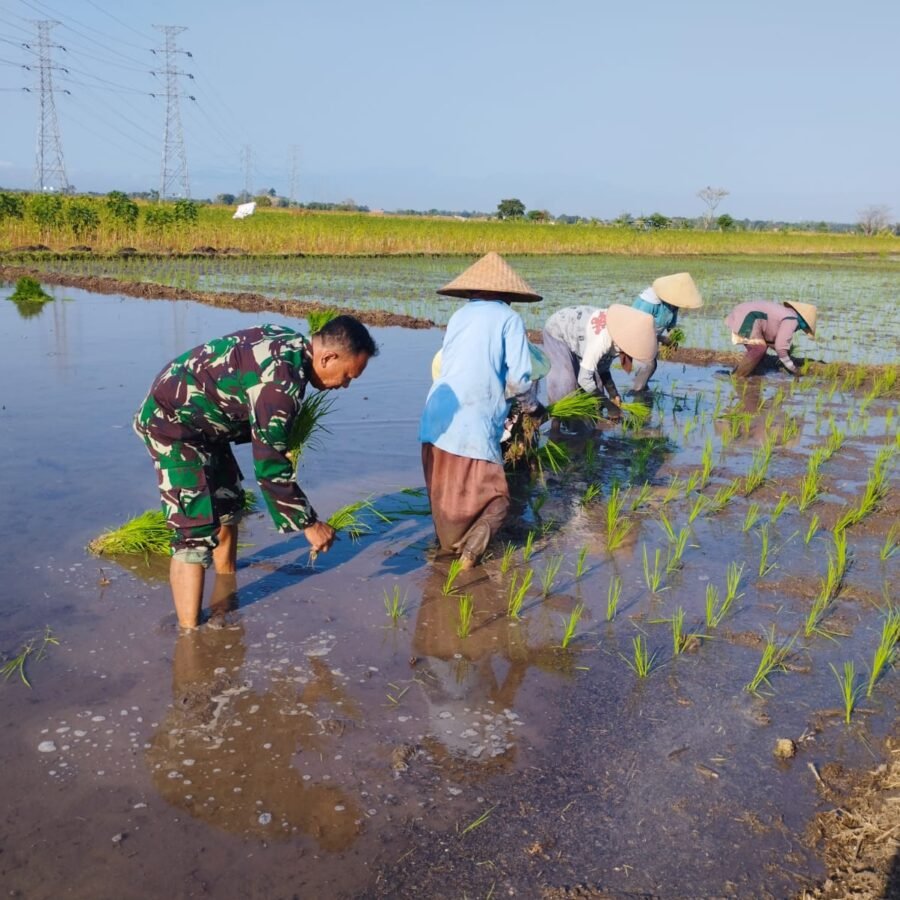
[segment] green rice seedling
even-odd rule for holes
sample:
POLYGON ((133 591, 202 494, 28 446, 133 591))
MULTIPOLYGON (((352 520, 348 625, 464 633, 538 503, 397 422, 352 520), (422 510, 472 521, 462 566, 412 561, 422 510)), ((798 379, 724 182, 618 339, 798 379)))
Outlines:
POLYGON ((651 487, 649 483, 645 481, 641 486, 630 505, 630 510, 635 511, 640 507, 646 503, 651 493, 651 487))
POLYGON ((531 499, 531 506, 532 512, 535 517, 539 516, 541 510, 549 498, 549 494, 546 490, 531 499))
POLYGON ((509 618, 514 619, 519 619, 523 603, 526 595, 531 586, 533 578, 533 570, 528 569, 525 573, 520 582, 518 577, 519 573, 514 573, 513 577, 508 590, 508 602, 507 613, 509 618))
POLYGON ((682 495, 683 487, 683 483, 676 473, 672 478, 663 495, 662 500, 662 504, 665 505, 682 495))
POLYGON ((742 527, 742 531, 747 534, 756 522, 759 516, 760 510, 759 504, 752 502, 749 506, 745 515, 742 527))
POLYGON ((710 582, 706 585, 705 606, 705 618, 707 627, 712 628, 716 627, 717 621, 717 611, 719 607, 720 597, 718 588, 710 582))
POLYGON ((562 445, 554 441, 547 439, 538 449, 535 454, 535 459, 538 469, 542 474, 545 468, 551 469, 554 474, 558 474, 570 463, 570 456, 568 450, 562 445))
POLYGON ((698 422, 693 418, 689 418, 685 421, 682 432, 686 442, 689 436, 696 427, 698 422))
POLYGON ((705 496, 701 494, 697 495, 688 516, 688 521, 691 525, 697 517, 704 511, 709 504, 709 499, 705 496))
POLYGON ((571 612, 569 616, 563 619, 564 627, 564 631, 561 643, 561 648, 566 649, 575 636, 578 624, 585 610, 584 604, 578 603, 571 612))
POLYGON ((401 597, 400 589, 399 585, 394 585, 392 592, 384 591, 384 603, 387 614, 395 625, 406 613, 406 595, 401 597))
POLYGON ((327 519, 327 523, 337 532, 346 532, 353 542, 358 540, 362 535, 371 533, 372 527, 365 514, 372 515, 384 522, 391 521, 375 508, 370 499, 367 499, 350 503, 338 509, 327 519))
POLYGON ((528 563, 534 552, 534 544, 537 534, 535 530, 530 530, 527 535, 525 543, 522 549, 522 554, 523 562, 528 563))
POLYGON ((847 539, 846 532, 842 531, 833 535, 835 554, 834 558, 838 577, 841 582, 848 568, 847 539))
POLYGON ((53 300, 53 297, 45 292, 42 288, 40 283, 34 278, 29 276, 22 276, 16 281, 15 290, 7 299, 14 302, 33 303, 44 303, 53 300))
POLYGON ((627 431, 635 431, 639 430, 645 426, 649 420, 652 413, 652 409, 643 403, 623 401, 619 408, 622 418, 623 429, 627 431))
POLYGON ((245 489, 243 492, 243 499, 242 510, 246 512, 251 512, 256 510, 258 506, 258 498, 255 492, 249 489, 245 489))
POLYGON ((673 526, 666 516, 664 512, 661 512, 659 519, 660 524, 669 542, 673 544, 676 540, 676 535, 673 526))
POLYGON ((326 309, 319 311, 311 311, 306 314, 307 323, 308 323, 310 336, 314 335, 322 329, 326 324, 339 315, 337 311, 333 309, 326 309))
POLYGON ((569 422, 581 420, 588 420, 595 423, 601 418, 599 397, 580 390, 576 390, 557 401, 547 406, 547 413, 552 418, 564 422, 569 422))
POLYGON ((504 547, 504 549, 500 563, 500 569, 502 574, 506 574, 510 568, 515 551, 515 545, 511 542, 507 542, 504 547))
POLYGON ((660 565, 661 552, 659 548, 655 548, 654 563, 652 567, 650 565, 647 552, 646 544, 642 544, 643 567, 645 582, 649 590, 654 594, 658 593, 662 578, 663 571, 660 565))
POLYGON ((700 476, 700 472, 694 470, 684 483, 682 496, 686 498, 698 487, 700 476))
POLYGON ((740 598, 744 594, 739 594, 738 591, 744 567, 742 563, 739 567, 735 562, 730 562, 727 568, 726 577, 726 594, 723 603, 723 615, 727 612, 735 600, 740 598))
POLYGON ((768 635, 764 636, 766 642, 754 676, 745 686, 745 690, 756 695, 763 684, 770 688, 769 676, 779 670, 786 671, 785 661, 796 639, 796 634, 787 643, 779 644, 775 638, 774 625, 768 635))
POLYGON ((741 479, 735 479, 727 485, 720 487, 706 505, 706 511, 708 515, 713 515, 723 510, 739 490, 741 483, 741 479))
POLYGON ((321 433, 329 431, 322 422, 333 407, 335 400, 328 392, 322 391, 306 397, 293 423, 286 442, 286 454, 292 465, 295 477, 303 451, 316 447, 321 433))
POLYGON ((643 636, 639 635, 632 639, 632 658, 630 659, 622 654, 620 655, 639 678, 643 679, 649 675, 654 665, 656 654, 650 654, 643 636))
POLYGON ((829 664, 838 682, 843 706, 845 724, 850 724, 852 715, 858 700, 865 689, 865 684, 857 684, 855 666, 851 660, 843 663, 843 669, 839 673, 833 664, 829 664))
POLYGON ((450 562, 447 574, 442 585, 441 592, 444 596, 448 596, 455 592, 454 584, 458 576, 462 570, 462 559, 456 558, 450 562))
POLYGON ((771 524, 775 524, 784 512, 790 505, 792 501, 790 494, 786 492, 782 492, 776 505, 769 517, 771 524))
POLYGON ((795 417, 786 416, 783 424, 781 438, 781 444, 784 445, 795 439, 799 435, 800 429, 800 424, 795 417))
POLYGON ((900 545, 900 523, 894 522, 890 527, 879 553, 880 559, 885 561, 892 557, 900 545))
POLYGON ((892 662, 896 646, 900 640, 900 607, 888 607, 883 620, 879 642, 874 654, 865 696, 871 697, 874 687, 886 665, 892 662))
POLYGON ((579 502, 584 507, 590 504, 601 492, 600 486, 596 483, 592 483, 587 486, 579 502))
POLYGON ((684 609, 678 605, 670 621, 671 625, 673 645, 673 655, 677 656, 681 654, 687 642, 687 637, 684 631, 684 609))
POLYGON ((46 654, 48 645, 58 645, 59 641, 54 636, 51 629, 47 626, 42 637, 40 647, 36 648, 37 638, 32 638, 26 642, 18 654, 5 662, 0 668, 0 673, 7 682, 15 673, 28 688, 32 687, 26 672, 26 665, 32 654, 37 662, 43 659, 46 654))
POLYGON ((818 530, 820 522, 818 514, 814 514, 811 519, 806 533, 804 539, 805 544, 808 545, 818 530))
POLYGON ((592 440, 588 440, 585 444, 584 449, 583 461, 584 467, 587 472, 591 472, 593 470, 596 459, 596 445, 592 440))
POLYGON ((457 635, 461 638, 465 638, 469 635, 474 608, 474 603, 472 595, 468 594, 461 594, 458 599, 458 614, 457 635))
POLYGON ((713 446, 712 441, 709 437, 705 443, 701 460, 701 465, 699 487, 702 488, 706 486, 709 480, 713 466, 713 446))
POLYGON ((579 550, 576 562, 575 575, 575 580, 580 580, 584 574, 586 558, 588 550, 588 546, 584 545, 579 550))
POLYGON ((821 492, 821 474, 818 467, 821 463, 821 452, 817 451, 810 459, 806 473, 801 483, 800 494, 798 500, 798 510, 802 512, 806 510, 819 496, 821 492))
POLYGON ((149 510, 129 520, 118 528, 105 532, 90 542, 87 549, 94 555, 140 554, 147 556, 151 554, 169 556, 173 533, 169 527, 161 510, 149 510))
POLYGON ((460 833, 460 837, 479 827, 487 821, 496 805, 480 815, 466 826, 460 833))
POLYGON ((606 619, 609 623, 615 618, 617 611, 622 589, 622 584, 621 579, 617 576, 613 576, 610 580, 608 587, 606 611, 606 619))
POLYGON ((768 560, 770 548, 769 525, 766 523, 760 527, 759 532, 761 540, 761 553, 758 574, 760 578, 765 577, 770 571, 776 567, 775 563, 769 564, 768 560))
POLYGON ((621 514, 625 500, 620 490, 619 485, 615 483, 605 506, 607 549, 611 552, 620 546, 631 529, 633 523, 621 514))
POLYGON ((749 496, 752 493, 764 483, 771 460, 772 452, 772 443, 770 439, 754 453, 750 467, 745 478, 744 487, 745 496, 749 496))
POLYGON ((682 566, 681 560, 685 550, 690 531, 689 526, 684 526, 679 532, 674 541, 670 546, 666 566, 666 573, 671 574, 682 566))
POLYGON ((542 587, 542 596, 545 598, 551 594, 564 558, 565 557, 561 554, 548 557, 541 581, 542 587))
POLYGON ((842 447, 846 437, 846 433, 839 428, 833 419, 832 424, 831 431, 824 446, 823 461, 827 461, 842 447))

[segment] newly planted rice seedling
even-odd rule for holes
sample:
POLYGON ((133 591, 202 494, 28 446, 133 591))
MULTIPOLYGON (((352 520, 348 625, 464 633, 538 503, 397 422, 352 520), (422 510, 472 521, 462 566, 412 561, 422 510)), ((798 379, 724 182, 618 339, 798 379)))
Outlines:
POLYGON ((467 594, 459 595, 458 602, 458 615, 457 634, 460 638, 464 638, 469 635, 474 608, 474 603, 472 595, 467 594))
POLYGON ((567 648, 569 644, 575 636, 578 624, 584 612, 585 608, 583 604, 579 603, 574 608, 568 617, 563 619, 564 627, 564 631, 561 643, 563 649, 567 648))
POLYGON ((129 520, 118 528, 104 533, 88 544, 88 550, 95 555, 139 554, 146 555, 153 554, 169 556, 173 533, 167 525, 163 512, 159 510, 149 510, 129 520))
POLYGON ((749 506, 745 515, 742 527, 742 531, 745 533, 751 529, 759 517, 760 509, 759 504, 752 502, 749 506))
POLYGON ((504 547, 504 550, 501 558, 500 565, 501 573, 506 574, 510 568, 515 551, 515 545, 511 542, 507 542, 504 547))
POLYGON ((622 657, 639 678, 646 678, 652 670, 656 656, 655 652, 651 655, 647 647, 646 642, 642 634, 632 638, 633 651, 631 659, 621 654, 622 657))
POLYGON ((892 662, 895 650, 900 639, 900 607, 888 607, 883 620, 879 643, 873 657, 866 693, 866 697, 871 697, 875 685, 885 667, 892 662))
POLYGON ((767 522, 761 526, 759 531, 761 540, 761 553, 758 573, 761 578, 766 576, 770 571, 776 567, 775 563, 769 564, 768 560, 770 547, 769 526, 767 522))
POLYGON ((606 614, 606 619, 608 622, 613 621, 617 612, 619 600, 621 596, 622 586, 621 579, 617 576, 613 576, 610 580, 608 587, 606 614))
POLYGON ((595 423, 601 418, 600 409, 600 401, 597 396, 580 390, 576 390, 557 401, 547 406, 547 413, 551 418, 566 422, 585 420, 595 423))
POLYGON ((666 516, 664 512, 661 512, 659 520, 669 542, 674 543, 676 539, 676 535, 673 526, 666 516))
POLYGON ((666 566, 666 574, 671 574, 682 566, 681 560, 685 549, 690 530, 688 526, 684 526, 679 532, 674 541, 670 546, 666 566))
POLYGON ((829 664, 838 682, 843 706, 845 723, 849 725, 857 702, 865 689, 865 685, 856 681, 855 665, 851 660, 843 663, 843 669, 839 673, 833 664, 829 664))
POLYGON ((600 486, 595 483, 591 483, 586 488, 580 500, 580 503, 583 507, 589 505, 601 492, 600 486))
POLYGON ((810 459, 807 471, 801 483, 800 494, 798 500, 798 510, 802 512, 806 510, 818 497, 821 491, 821 475, 818 465, 813 464, 817 457, 815 456, 810 459))
POLYGON ((720 601, 718 588, 710 582, 707 586, 705 608, 707 626, 712 628, 717 627, 727 614, 734 603, 743 594, 738 594, 738 590, 743 571, 743 565, 739 566, 733 562, 728 565, 726 576, 726 591, 724 599, 720 601))
POLYGON ((741 479, 735 479, 727 485, 720 487, 706 505, 707 514, 713 515, 723 510, 731 499, 736 495, 740 487, 741 483, 741 479))
POLYGON ((800 431, 800 424, 796 418, 786 416, 784 420, 782 431, 781 440, 782 445, 786 444, 796 438, 800 431))
POLYGON ((651 493, 651 487, 649 482, 644 482, 636 494, 630 505, 631 511, 636 511, 641 506, 645 504, 651 493))
POLYGON ((526 595, 531 586, 533 578, 533 570, 527 569, 520 583, 517 571, 514 574, 508 590, 508 604, 507 613, 510 619, 519 619, 523 603, 526 595))
POLYGON ((793 500, 787 492, 783 492, 780 496, 778 501, 769 518, 771 524, 775 524, 793 500))
POLYGON ((778 670, 786 671, 785 661, 796 639, 796 634, 787 643, 779 644, 775 638, 774 625, 766 638, 761 658, 756 671, 750 682, 745 686, 745 690, 754 694, 758 693, 760 686, 764 684, 771 688, 769 676, 778 670))
POLYGON ((698 494, 693 504, 688 516, 688 522, 693 523, 696 518, 706 509, 710 502, 706 495, 698 494))
POLYGON ((712 628, 716 627, 717 621, 717 611, 719 607, 720 597, 718 588, 710 582, 706 585, 705 606, 705 620, 708 628, 712 628))
POLYGON ((588 550, 587 545, 583 545, 579 550, 576 562, 575 575, 576 580, 580 580, 584 573, 586 557, 588 550))
POLYGON ((387 614, 395 625, 406 613, 406 595, 401 596, 399 585, 394 585, 392 592, 384 591, 384 603, 387 614))
POLYGON ((701 465, 699 487, 702 488, 706 486, 709 480, 713 466, 713 446, 712 441, 709 437, 705 443, 701 460, 701 465))
POLYGON ((687 639, 684 630, 684 609, 678 605, 671 619, 671 625, 673 644, 673 654, 676 656, 680 655, 686 645, 687 639))
POLYGON ((804 539, 805 544, 808 545, 817 532, 819 527, 820 522, 818 514, 814 514, 811 519, 806 533, 804 539))
POLYGON ((842 447, 845 440, 846 435, 832 419, 832 427, 828 438, 825 444, 823 456, 823 461, 827 461, 842 447))
POLYGON ((625 499, 621 493, 619 485, 615 483, 605 506, 607 541, 607 550, 612 551, 621 545, 631 528, 633 523, 621 515, 625 499))
POLYGON ((527 533, 525 544, 524 543, 522 550, 522 556, 525 563, 529 562, 530 559, 534 552, 534 542, 537 534, 533 529, 527 533))
POLYGON ((654 558, 654 563, 651 568, 648 557, 646 544, 642 544, 643 569, 645 581, 649 590, 654 594, 658 593, 662 578, 662 569, 660 564, 661 554, 661 550, 656 547, 654 558))
POLYGON ((665 505, 677 499, 683 492, 683 483, 676 473, 672 478, 663 495, 662 500, 662 504, 665 505))
POLYGON ((454 584, 458 576, 462 570, 462 559, 456 558, 450 562, 447 574, 442 585, 441 591, 444 596, 448 596, 455 592, 454 584))
POLYGON ((548 558, 545 569, 542 576, 542 596, 546 598, 550 596, 564 558, 563 554, 558 554, 548 558))
POLYGON ((726 574, 726 595, 723 604, 723 614, 729 609, 735 600, 739 598, 743 594, 738 594, 738 590, 743 572, 743 563, 739 567, 735 562, 731 562, 728 566, 726 574))
POLYGON ((884 562, 894 555, 900 545, 900 523, 895 522, 890 527, 879 553, 879 557, 884 562))
POLYGON ((697 488, 700 478, 700 472, 695 469, 684 483, 682 496, 686 498, 697 488))
POLYGON ((745 478, 744 489, 745 496, 748 496, 763 484, 765 480, 771 460, 772 452, 772 443, 770 439, 754 453, 750 468, 745 478))

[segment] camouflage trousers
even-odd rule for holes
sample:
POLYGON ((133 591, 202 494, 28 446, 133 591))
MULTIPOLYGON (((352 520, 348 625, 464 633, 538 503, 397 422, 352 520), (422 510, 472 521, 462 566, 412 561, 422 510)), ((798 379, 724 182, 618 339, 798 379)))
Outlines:
POLYGON ((155 466, 164 516, 174 535, 172 542, 172 557, 183 562, 197 563, 207 567, 212 563, 212 551, 217 546, 219 526, 235 524, 244 505, 244 493, 241 483, 243 476, 228 442, 209 442, 200 437, 189 440, 175 439, 165 432, 171 431, 173 423, 161 418, 155 428, 156 418, 142 425, 135 419, 134 431, 143 439, 155 466))

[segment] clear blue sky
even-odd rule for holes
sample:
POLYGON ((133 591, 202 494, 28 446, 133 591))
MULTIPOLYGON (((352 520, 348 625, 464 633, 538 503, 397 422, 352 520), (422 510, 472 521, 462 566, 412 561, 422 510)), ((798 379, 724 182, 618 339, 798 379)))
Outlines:
POLYGON ((853 221, 862 207, 883 203, 900 219, 900 67, 897 56, 900 15, 899 0, 717 0, 710 2, 549 0, 153 0, 0 0, 0 185, 33 186, 38 95, 22 91, 36 76, 18 65, 35 59, 20 43, 33 41, 33 19, 58 19, 53 35, 68 51, 54 51, 54 61, 71 71, 56 74, 56 85, 72 92, 56 96, 69 181, 81 190, 158 188, 163 124, 162 83, 148 72, 160 62, 148 50, 162 42, 154 24, 187 25, 178 41, 194 55, 180 63, 195 79, 183 79, 182 114, 193 197, 240 191, 245 185, 240 153, 244 143, 253 146, 253 188, 289 192, 289 146, 299 146, 299 200, 353 200, 375 207, 493 210, 505 196, 551 212, 612 217, 619 213, 697 215, 704 209, 695 192, 707 184, 730 190, 719 210, 740 217, 853 221))

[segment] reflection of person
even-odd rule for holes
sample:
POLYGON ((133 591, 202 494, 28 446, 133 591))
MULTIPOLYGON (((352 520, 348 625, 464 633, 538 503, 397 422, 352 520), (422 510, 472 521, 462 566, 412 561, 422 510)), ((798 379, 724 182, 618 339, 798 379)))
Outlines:
POLYGON ((242 477, 229 443, 252 443, 255 474, 277 529, 282 532, 302 530, 315 551, 328 550, 334 539, 334 530, 319 518, 295 481, 293 465, 286 454, 288 439, 309 384, 320 390, 344 388, 361 375, 378 348, 362 323, 350 316, 338 316, 309 339, 283 326, 266 325, 239 331, 190 350, 167 365, 157 377, 135 418, 135 430, 144 440, 155 465, 166 518, 174 533, 169 577, 179 625, 194 628, 199 622, 205 569, 213 562, 218 573, 235 572, 237 518, 243 503, 242 477))
MULTIPOLYGON (((677 323, 679 309, 692 309, 702 307, 703 301, 698 289, 690 274, 685 272, 661 277, 656 279, 651 286, 645 289, 632 304, 633 308, 653 316, 657 339, 662 344, 668 346, 670 342, 667 332, 671 331, 677 323)), ((634 366, 635 372, 634 391, 643 391, 658 366, 655 358, 647 364, 637 361, 634 366)))
POLYGON ((323 724, 356 714, 345 691, 336 681, 324 659, 308 658, 309 672, 300 688, 292 678, 272 681, 265 691, 251 683, 245 672, 246 654, 241 625, 220 631, 192 630, 180 634, 175 645, 173 660, 173 703, 146 750, 146 760, 155 786, 165 800, 199 820, 229 832, 271 838, 288 838, 300 833, 314 837, 323 849, 340 852, 352 844, 358 832, 359 809, 349 792, 335 782, 302 777, 297 759, 316 762, 324 756, 333 757, 337 734, 332 735, 323 724))
POLYGON ((547 320, 543 332, 543 347, 551 361, 551 369, 547 379, 548 402, 553 403, 580 387, 589 393, 602 395, 604 390, 615 407, 621 406, 621 399, 609 368, 617 355, 626 372, 630 372, 634 361, 649 365, 657 356, 657 342, 653 316, 619 304, 613 304, 606 310, 589 306, 579 306, 560 309, 547 320))
POLYGON ((732 373, 740 377, 750 376, 764 357, 769 346, 774 349, 780 362, 790 373, 797 375, 798 371, 789 353, 794 335, 798 329, 814 337, 818 309, 812 304, 795 301, 785 301, 781 304, 772 301, 757 300, 742 303, 735 307, 725 320, 732 333, 732 342, 745 345, 746 355, 732 373))
POLYGON ((476 565, 508 513, 509 494, 502 462, 500 442, 509 409, 507 390, 518 397, 524 413, 539 415, 542 409, 535 399, 524 396, 531 387, 531 360, 524 324, 520 316, 509 307, 512 301, 536 302, 541 299, 497 253, 489 253, 437 293, 469 300, 449 320, 441 352, 440 372, 429 392, 420 425, 423 466, 435 529, 442 550, 459 553, 464 569, 476 565))

